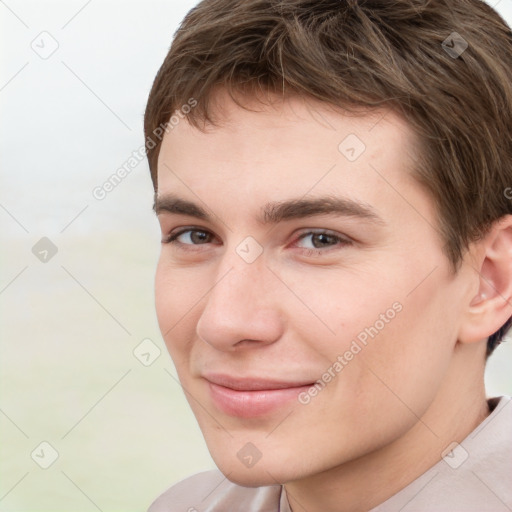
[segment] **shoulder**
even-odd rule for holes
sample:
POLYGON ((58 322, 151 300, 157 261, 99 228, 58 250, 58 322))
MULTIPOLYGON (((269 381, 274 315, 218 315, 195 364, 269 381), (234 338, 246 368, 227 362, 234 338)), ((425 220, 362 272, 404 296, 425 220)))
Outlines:
POLYGON ((243 487, 231 482, 218 470, 212 470, 195 474, 175 484, 158 497, 149 507, 148 512, 209 512, 231 510, 239 509, 248 512, 276 512, 278 509, 281 491, 281 485, 252 488, 243 487))

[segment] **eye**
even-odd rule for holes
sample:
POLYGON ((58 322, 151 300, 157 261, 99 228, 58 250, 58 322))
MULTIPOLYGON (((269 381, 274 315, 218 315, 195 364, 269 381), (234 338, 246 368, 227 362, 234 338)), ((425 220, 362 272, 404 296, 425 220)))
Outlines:
MULTIPOLYGON (((301 234, 293 244, 302 249, 307 256, 317 256, 345 246, 351 245, 352 241, 349 239, 325 230, 312 231, 310 230, 301 234), (303 243, 309 239, 310 244, 303 243)), ((214 235, 207 230, 190 227, 179 230, 163 239, 161 243, 168 244, 172 244, 183 250, 195 250, 194 246, 210 244, 214 235)))
POLYGON ((329 252, 338 246, 342 247, 352 244, 352 241, 345 237, 340 236, 324 230, 318 231, 309 231, 301 234, 295 243, 296 244, 301 241, 310 240, 312 247, 303 247, 307 255, 318 255, 329 252))
POLYGON ((211 233, 205 230, 199 229, 187 228, 178 231, 178 232, 170 234, 169 236, 162 240, 162 243, 172 244, 184 246, 195 245, 201 245, 209 242, 212 235, 211 233))

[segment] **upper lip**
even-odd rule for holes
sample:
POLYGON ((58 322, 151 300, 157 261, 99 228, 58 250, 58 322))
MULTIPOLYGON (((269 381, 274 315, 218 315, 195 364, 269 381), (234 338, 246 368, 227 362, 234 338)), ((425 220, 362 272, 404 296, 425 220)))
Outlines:
POLYGON ((258 377, 237 377, 219 374, 211 374, 203 376, 206 380, 214 384, 240 391, 270 390, 277 389, 282 389, 299 387, 313 384, 314 382, 306 380, 283 381, 272 379, 266 379, 258 377))

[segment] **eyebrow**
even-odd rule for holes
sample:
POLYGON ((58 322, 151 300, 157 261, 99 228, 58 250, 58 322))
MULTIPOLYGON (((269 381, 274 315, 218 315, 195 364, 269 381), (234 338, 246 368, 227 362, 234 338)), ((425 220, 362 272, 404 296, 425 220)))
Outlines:
MULTIPOLYGON (((281 201, 266 203, 262 209, 260 216, 255 220, 262 225, 271 224, 276 224, 282 221, 297 219, 320 215, 331 215, 360 218, 381 225, 386 225, 385 221, 379 216, 371 206, 362 202, 348 198, 333 196, 323 196, 314 198, 294 198, 281 201)), ((157 215, 164 213, 179 214, 194 217, 205 221, 212 222, 212 216, 203 208, 195 203, 172 194, 167 194, 162 196, 155 195, 153 209, 157 215)))

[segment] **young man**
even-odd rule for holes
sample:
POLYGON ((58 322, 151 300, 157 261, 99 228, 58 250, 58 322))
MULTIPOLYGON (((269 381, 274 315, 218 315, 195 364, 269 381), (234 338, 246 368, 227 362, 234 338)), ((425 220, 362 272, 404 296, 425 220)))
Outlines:
POLYGON ((156 306, 160 327, 188 400, 219 470, 197 474, 173 486, 152 504, 149 511, 337 512, 388 511, 506 511, 512 509, 512 408, 510 396, 487 398, 484 387, 485 360, 507 333, 512 312, 512 31, 492 8, 477 0, 320 1, 292 0, 205 0, 188 13, 154 82, 145 116, 146 145, 155 191, 155 206, 162 232, 162 248, 156 276, 156 306))

